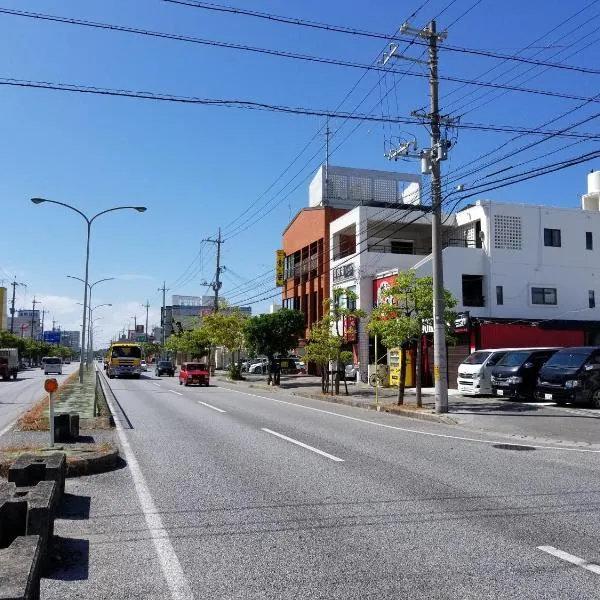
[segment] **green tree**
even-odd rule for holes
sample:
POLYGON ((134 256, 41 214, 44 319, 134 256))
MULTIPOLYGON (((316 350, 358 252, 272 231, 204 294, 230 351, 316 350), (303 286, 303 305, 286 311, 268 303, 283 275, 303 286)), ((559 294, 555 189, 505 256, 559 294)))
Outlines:
POLYGON ((202 327, 197 329, 187 330, 178 335, 174 334, 169 337, 165 344, 165 348, 172 353, 186 355, 194 359, 200 359, 207 355, 210 345, 210 341, 206 333, 202 327))
POLYGON ((328 368, 330 361, 334 361, 340 351, 341 337, 334 335, 331 317, 326 314, 321 321, 314 323, 309 334, 305 350, 304 359, 320 365, 322 393, 327 393, 329 388, 328 368))
MULTIPOLYGON (((356 308, 357 294, 353 291, 347 288, 334 288, 332 298, 325 300, 325 307, 328 308, 330 319, 334 326, 335 334, 338 339, 338 349, 335 358, 335 393, 339 395, 339 390, 340 372, 343 372, 346 363, 352 359, 352 352, 342 350, 347 341, 348 337, 355 337, 359 319, 367 315, 365 312, 356 308), (345 331, 343 334, 341 328, 345 323, 345 331)), ((345 395, 348 395, 348 386, 344 375, 345 395)), ((332 381, 332 396, 334 391, 332 381)))
POLYGON ((248 319, 246 326, 246 339, 248 350, 253 353, 266 355, 269 359, 270 366, 269 373, 269 382, 279 386, 280 380, 280 374, 278 366, 275 360, 275 355, 284 356, 291 350, 297 347, 299 339, 305 331, 305 319, 303 313, 288 309, 282 309, 276 313, 259 315, 248 319))
POLYGON ((241 368, 240 364, 241 351, 245 342, 245 334, 248 317, 238 309, 233 308, 229 308, 225 311, 209 314, 203 318, 203 328, 209 340, 212 345, 224 347, 230 354, 229 376, 233 379, 241 379, 241 368), (238 360, 237 365, 234 359, 235 352, 238 352, 238 360))
MULTIPOLYGON (((404 398, 406 367, 406 349, 412 343, 416 342, 417 351, 416 368, 417 405, 421 406, 421 342, 423 326, 433 326, 433 277, 417 277, 416 271, 410 270, 399 273, 395 284, 384 290, 383 296, 386 301, 373 310, 367 328, 370 333, 380 336, 382 343, 387 349, 400 347, 400 373, 398 385, 398 405, 403 404, 404 398)), ((452 339, 452 326, 456 316, 453 310, 457 302, 450 292, 444 289, 445 307, 444 321, 447 327, 446 334, 448 339, 452 339)))

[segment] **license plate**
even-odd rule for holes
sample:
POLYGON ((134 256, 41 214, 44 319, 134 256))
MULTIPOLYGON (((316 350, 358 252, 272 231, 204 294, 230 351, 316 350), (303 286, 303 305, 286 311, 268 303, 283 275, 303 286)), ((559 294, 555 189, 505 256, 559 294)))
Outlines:
POLYGON ((545 394, 544 395, 545 400, 552 400, 553 398, 552 394, 547 393, 545 394))
POLYGON ((498 389, 497 391, 496 389, 496 394, 500 396, 503 396, 504 392, 504 390, 498 389))

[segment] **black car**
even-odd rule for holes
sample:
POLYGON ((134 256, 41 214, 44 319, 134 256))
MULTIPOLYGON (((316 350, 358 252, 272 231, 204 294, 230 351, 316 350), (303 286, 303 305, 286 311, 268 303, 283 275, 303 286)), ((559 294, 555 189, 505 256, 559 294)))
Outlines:
POLYGON ((543 349, 524 349, 507 352, 492 370, 491 379, 493 395, 515 399, 524 398, 529 399, 533 398, 536 387, 538 373, 546 361, 557 352, 560 348, 547 348, 543 349))
POLYGON ((158 376, 164 375, 174 376, 175 372, 175 368, 172 362, 168 361, 162 361, 158 360, 156 364, 155 375, 158 376))
POLYGON ((540 371, 537 384, 535 396, 537 400, 549 400, 561 405, 568 403, 583 403, 590 404, 595 408, 600 408, 600 347, 574 347, 564 349, 553 355, 540 371))

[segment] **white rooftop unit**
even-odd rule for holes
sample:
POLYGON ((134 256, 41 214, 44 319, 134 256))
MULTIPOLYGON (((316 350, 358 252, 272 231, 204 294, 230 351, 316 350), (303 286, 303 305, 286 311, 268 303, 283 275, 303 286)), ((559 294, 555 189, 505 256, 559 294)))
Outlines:
POLYGON ((419 174, 393 172, 321 165, 311 182, 309 188, 309 207, 326 206, 340 208, 353 208, 359 205, 371 203, 421 204, 421 178, 419 174))
POLYGON ((600 171, 592 171, 587 175, 588 192, 582 196, 582 209, 590 211, 600 211, 600 171))

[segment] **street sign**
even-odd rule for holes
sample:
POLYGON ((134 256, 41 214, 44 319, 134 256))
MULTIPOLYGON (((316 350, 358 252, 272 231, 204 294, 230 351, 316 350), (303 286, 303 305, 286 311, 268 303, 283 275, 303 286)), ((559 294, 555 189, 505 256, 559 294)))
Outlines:
POLYGON ((61 332, 59 331, 45 331, 43 334, 43 338, 44 342, 51 344, 60 344, 61 338, 61 332))
POLYGON ((139 342, 146 342, 146 335, 144 334, 142 335, 137 335, 136 337, 136 341, 139 342))
POLYGON ((285 259, 286 255, 284 250, 276 250, 276 286, 280 287, 284 285, 285 281, 285 259))
POLYGON ((45 380, 44 387, 45 391, 49 393, 53 393, 54 392, 58 389, 58 385, 57 380, 53 378, 50 378, 45 380))

